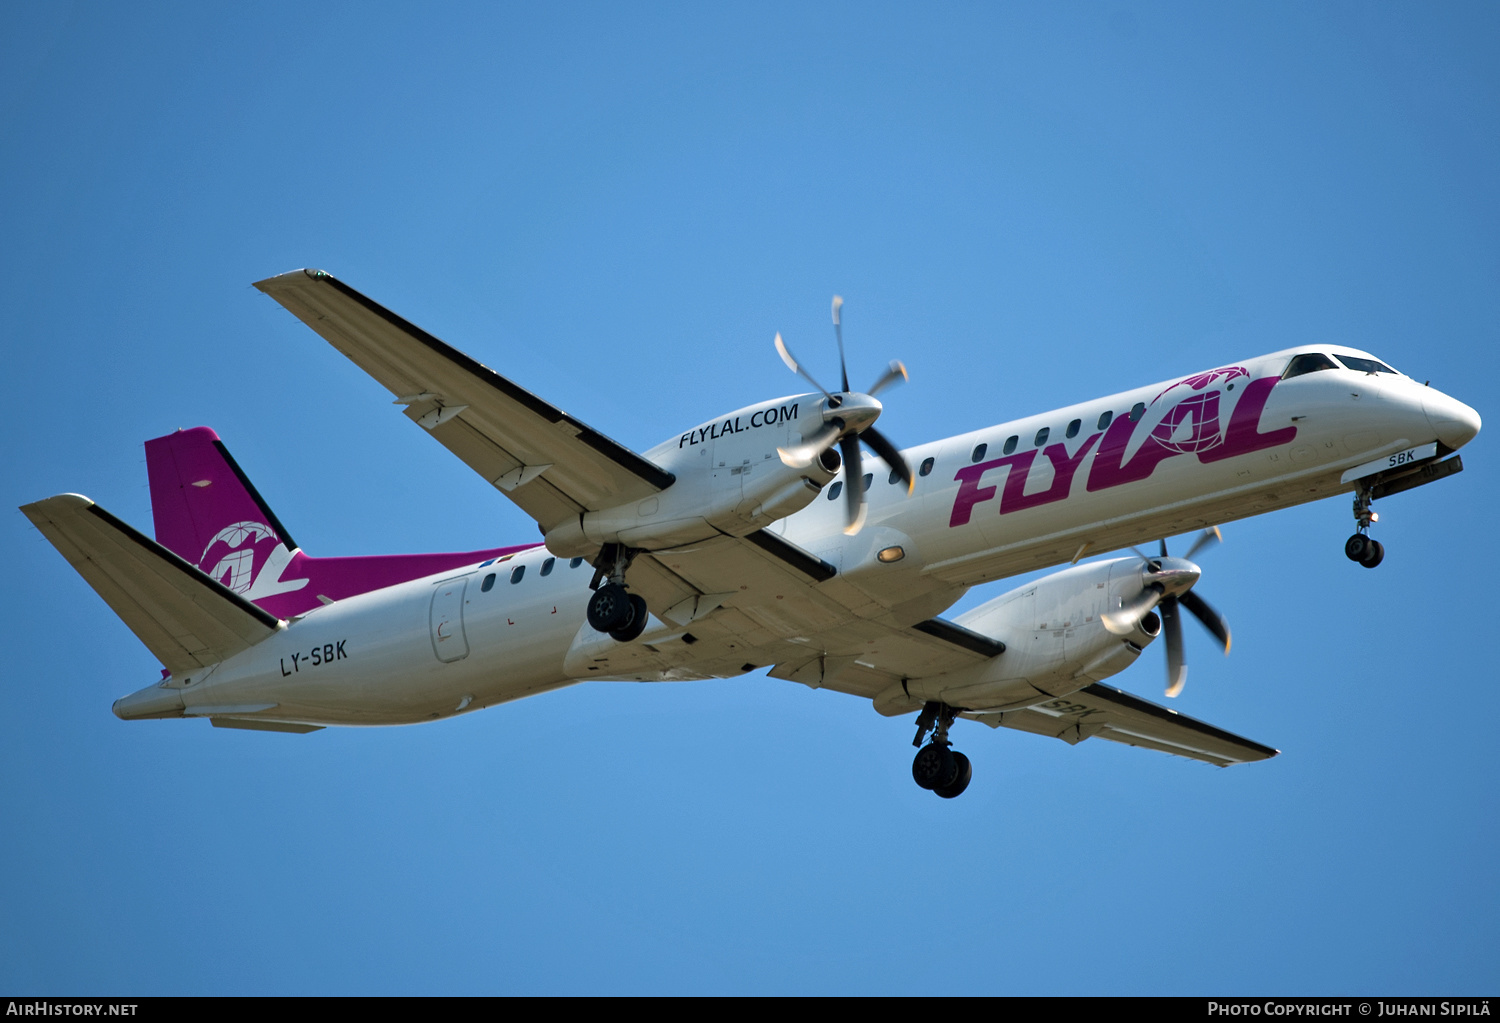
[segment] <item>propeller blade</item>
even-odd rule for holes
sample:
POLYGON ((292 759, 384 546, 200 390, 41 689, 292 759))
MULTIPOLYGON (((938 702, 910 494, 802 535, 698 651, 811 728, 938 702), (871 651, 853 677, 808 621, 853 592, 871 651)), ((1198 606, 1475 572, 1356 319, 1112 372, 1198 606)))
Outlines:
POLYGON ((792 468, 803 468, 811 464, 827 449, 837 442, 843 426, 842 421, 837 419, 822 426, 812 437, 800 444, 789 447, 779 447, 777 451, 783 463, 792 468))
POLYGON ((1152 583, 1144 588, 1139 594, 1127 601, 1123 602, 1120 608, 1101 615, 1101 621, 1109 632, 1116 635, 1126 635, 1155 607, 1162 597, 1165 589, 1158 583, 1152 583))
POLYGON ((871 447, 906 484, 909 496, 914 491, 914 477, 904 457, 886 437, 873 427, 867 427, 859 437, 871 447))
POLYGON ((832 301, 832 318, 835 329, 840 358, 843 392, 847 394, 850 390, 841 331, 841 309, 844 301, 841 296, 835 295, 832 301))
POLYGON ((1202 598, 1192 591, 1188 591, 1181 596, 1181 602, 1203 625, 1211 633, 1218 639, 1226 655, 1230 652, 1231 640, 1230 630, 1226 620, 1202 598))
POLYGON ((827 397, 831 399, 832 395, 803 367, 796 361, 778 332, 775 336, 774 344, 782 360, 793 372, 802 376, 827 397))
POLYGON ((844 530, 846 535, 854 535, 861 529, 865 518, 865 502, 862 461, 858 437, 852 433, 843 437, 840 442, 840 451, 844 463, 847 524, 844 530))
POLYGON ((1191 561, 1197 553, 1221 542, 1223 538, 1218 527, 1211 527, 1203 532, 1195 541, 1186 556, 1186 560, 1191 561))
POLYGON ((1159 542, 1160 557, 1165 558, 1169 556, 1165 538, 1162 538, 1159 542))
POLYGON ((1181 692, 1185 682, 1187 671, 1184 653, 1180 616, 1177 609, 1178 598, 1168 597, 1161 601, 1159 608, 1163 625, 1163 636, 1166 642, 1167 658, 1167 684, 1165 692, 1166 697, 1175 698, 1181 692))
POLYGON ((880 391, 893 384, 909 380, 909 376, 904 365, 898 361, 892 361, 888 368, 866 393, 873 397, 880 391))

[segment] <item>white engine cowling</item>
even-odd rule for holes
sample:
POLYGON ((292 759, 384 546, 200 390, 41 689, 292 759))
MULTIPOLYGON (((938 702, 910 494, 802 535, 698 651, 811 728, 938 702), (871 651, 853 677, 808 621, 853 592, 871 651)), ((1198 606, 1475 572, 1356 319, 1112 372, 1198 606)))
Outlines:
POLYGON ((802 395, 760 403, 731 413, 699 426, 648 451, 647 458, 676 475, 676 481, 661 494, 629 504, 586 513, 547 532, 546 547, 559 557, 590 556, 606 542, 648 550, 658 550, 703 540, 723 533, 742 537, 807 506, 841 467, 833 448, 806 468, 785 466, 776 449, 797 445, 823 427, 821 395, 802 395))
POLYGON ((1017 709, 1082 689, 1128 668, 1160 632, 1160 619, 1149 613, 1127 636, 1112 635, 1099 618, 1141 591, 1143 563, 1139 558, 1126 558, 1072 567, 1012 590, 958 617, 956 623, 1006 644, 1005 652, 983 663, 962 670, 928 678, 907 680, 876 697, 875 708, 886 715, 906 714, 931 699, 964 709, 987 710, 1017 709))

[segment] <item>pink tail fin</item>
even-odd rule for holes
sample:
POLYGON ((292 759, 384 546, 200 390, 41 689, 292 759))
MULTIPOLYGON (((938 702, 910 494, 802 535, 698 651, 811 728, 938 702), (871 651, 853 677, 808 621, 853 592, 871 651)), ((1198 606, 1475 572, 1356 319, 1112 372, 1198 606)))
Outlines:
POLYGON ((199 426, 145 442, 156 540, 224 585, 281 618, 302 614, 322 604, 434 574, 461 569, 487 559, 503 558, 538 545, 450 553, 313 559, 303 554, 213 430, 199 426))
POLYGON ((257 541, 274 537, 291 552, 298 547, 237 464, 214 431, 206 427, 195 427, 152 440, 145 444, 156 540, 192 564, 199 564, 210 553, 209 548, 228 534, 239 536, 255 532, 257 541))

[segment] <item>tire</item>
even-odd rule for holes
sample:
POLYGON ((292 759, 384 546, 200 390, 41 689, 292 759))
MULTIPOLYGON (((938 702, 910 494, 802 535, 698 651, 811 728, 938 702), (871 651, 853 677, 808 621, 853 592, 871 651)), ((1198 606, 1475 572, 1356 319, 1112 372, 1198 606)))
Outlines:
POLYGON ((968 758, 960 752, 954 752, 952 755, 957 767, 956 777, 947 785, 938 787, 933 790, 939 797, 946 799, 952 799, 963 793, 967 788, 972 778, 972 765, 968 758))
POLYGON ((617 584, 609 583, 598 588, 589 602, 587 613, 588 622, 593 629, 600 632, 610 632, 630 625, 633 611, 629 597, 623 586, 617 584))
POLYGON ((1364 567, 1372 569, 1378 566, 1383 561, 1384 553, 1383 545, 1379 541, 1369 540, 1366 550, 1359 563, 1364 567))
POLYGON ((628 594, 629 604, 632 609, 632 616, 630 622, 624 626, 610 631, 610 637, 621 643, 630 642, 642 634, 648 622, 648 610, 645 600, 640 596, 633 594, 628 594))
POLYGON ((958 766, 954 756, 948 747, 934 743, 930 743, 921 749, 913 760, 912 771, 914 781, 921 788, 933 790, 941 786, 950 784, 957 778, 958 766))
POLYGON ((1363 563, 1372 542, 1363 534, 1358 533, 1349 537, 1346 542, 1344 550, 1347 558, 1352 561, 1363 563))

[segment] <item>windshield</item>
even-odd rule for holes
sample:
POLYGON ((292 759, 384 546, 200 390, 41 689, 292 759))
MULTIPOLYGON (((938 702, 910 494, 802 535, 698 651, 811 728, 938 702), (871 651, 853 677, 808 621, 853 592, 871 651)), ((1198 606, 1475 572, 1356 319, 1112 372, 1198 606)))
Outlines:
POLYGON ((1283 374, 1282 379, 1288 379, 1309 373, 1326 370, 1333 370, 1339 368, 1329 356, 1319 353, 1305 353, 1296 356, 1292 359, 1283 374))
POLYGON ((1377 360, 1341 354, 1336 358, 1349 369, 1373 374, 1382 373, 1397 375, 1395 370, 1377 360))

